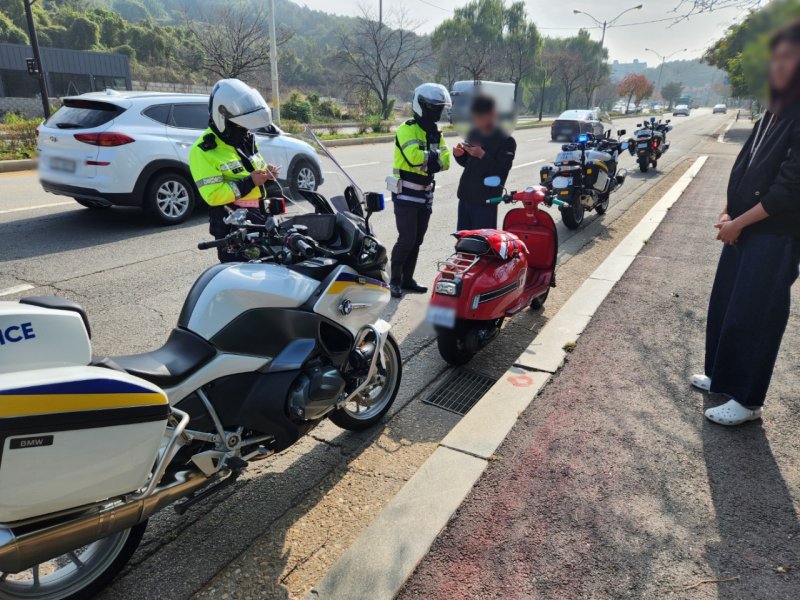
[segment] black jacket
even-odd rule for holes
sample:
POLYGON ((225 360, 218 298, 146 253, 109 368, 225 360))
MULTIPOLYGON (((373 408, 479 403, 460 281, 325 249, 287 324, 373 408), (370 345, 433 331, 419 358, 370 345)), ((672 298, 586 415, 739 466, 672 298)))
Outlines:
POLYGON ((467 138, 470 142, 478 144, 484 149, 485 155, 480 159, 473 157, 466 153, 460 157, 456 157, 456 161, 464 168, 459 184, 457 195, 460 200, 468 204, 485 204, 487 199, 496 197, 502 194, 502 190, 513 163, 516 151, 516 143, 514 139, 498 128, 492 134, 485 136, 476 131, 471 132, 467 138), (485 187, 484 179, 491 176, 500 176, 502 183, 500 187, 485 187))
POLYGON ((728 191, 728 212, 732 218, 736 218, 760 202, 769 215, 767 219, 748 227, 746 231, 790 234, 800 238, 800 106, 793 106, 778 117, 768 113, 762 118, 761 133, 757 124, 736 160, 730 177, 728 191), (753 154, 757 136, 763 140, 753 154), (764 137, 764 131, 771 118, 772 124, 764 137))

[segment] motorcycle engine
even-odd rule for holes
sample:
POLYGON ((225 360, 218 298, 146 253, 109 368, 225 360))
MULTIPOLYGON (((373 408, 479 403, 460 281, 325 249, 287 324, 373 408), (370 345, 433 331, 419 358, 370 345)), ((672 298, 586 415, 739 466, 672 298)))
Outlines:
POLYGON ((310 366, 304 370, 294 383, 289 394, 289 412, 292 417, 307 420, 315 420, 323 417, 334 407, 344 391, 346 382, 339 370, 331 365, 318 364, 310 366))

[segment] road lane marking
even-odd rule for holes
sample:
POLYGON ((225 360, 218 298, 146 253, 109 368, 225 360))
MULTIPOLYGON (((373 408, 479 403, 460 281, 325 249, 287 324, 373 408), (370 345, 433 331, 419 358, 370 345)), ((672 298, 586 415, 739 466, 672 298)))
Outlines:
POLYGON ((367 166, 371 166, 381 164, 380 161, 375 161, 371 162, 361 163, 346 165, 342 167, 346 169, 349 168, 354 168, 367 166))
POLYGON ((725 136, 732 127, 736 121, 732 120, 731 120, 723 131, 718 137, 718 142, 722 144, 726 144, 727 142, 725 140, 725 136))
POLYGON ((539 138, 533 138, 525 141, 528 142, 542 141, 546 138, 542 137, 537 137, 539 138))
POLYGON ((5 214, 40 209, 60 206, 67 205, 71 205, 75 202, 67 201, 65 202, 60 202, 37 205, 28 207, 24 207, 9 209, 0 210, 0 214, 5 214))
POLYGON ((512 170, 526 167, 530 166, 544 162, 544 159, 540 159, 538 160, 513 166, 512 170))
POLYGON ((11 287, 4 290, 0 290, 0 297, 14 294, 34 289, 35 286, 27 284, 23 284, 17 286, 11 287))

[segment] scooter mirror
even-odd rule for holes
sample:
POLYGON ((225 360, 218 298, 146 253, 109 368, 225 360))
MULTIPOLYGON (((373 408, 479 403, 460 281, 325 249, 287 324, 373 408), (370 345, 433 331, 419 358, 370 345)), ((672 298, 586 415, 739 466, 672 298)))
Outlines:
POLYGON ((498 176, 489 176, 484 179, 484 185, 487 187, 499 187, 502 183, 502 179, 498 176))

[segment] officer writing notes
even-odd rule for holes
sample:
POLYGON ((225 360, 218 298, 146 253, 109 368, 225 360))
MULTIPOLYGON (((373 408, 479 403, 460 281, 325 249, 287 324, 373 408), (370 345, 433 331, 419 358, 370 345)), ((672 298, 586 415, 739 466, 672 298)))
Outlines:
MULTIPOLYGON (((259 92, 237 79, 224 79, 215 84, 209 99, 209 127, 192 147, 189 160, 191 173, 202 198, 209 204, 210 233, 217 239, 224 238, 231 230, 224 222, 225 217, 232 209, 247 208, 253 222, 264 221, 258 209, 259 199, 268 197, 267 184, 278 176, 278 167, 267 164, 258 151, 256 140, 251 131, 269 126, 272 122, 271 110, 259 92)), ((218 255, 221 262, 232 262, 240 259, 225 248, 218 248, 218 255)))
POLYGON ((471 112, 473 127, 465 141, 454 148, 453 154, 456 160, 464 169, 458 188, 458 230, 496 229, 498 204, 486 204, 487 199, 500 196, 513 163, 516 151, 516 141, 499 127, 495 102, 492 97, 479 94, 472 99, 471 112), (500 183, 497 187, 488 187, 483 183, 487 177, 499 177, 500 183))
POLYGON ((391 275, 390 288, 392 296, 398 298, 406 291, 414 293, 425 293, 428 289, 417 284, 413 278, 420 248, 427 230, 432 210, 435 174, 450 167, 450 152, 443 139, 437 125, 445 108, 451 108, 450 94, 443 85, 427 82, 415 90, 412 106, 414 117, 399 127, 396 133, 394 157, 394 179, 390 184, 398 233, 398 239, 391 253, 391 275))

